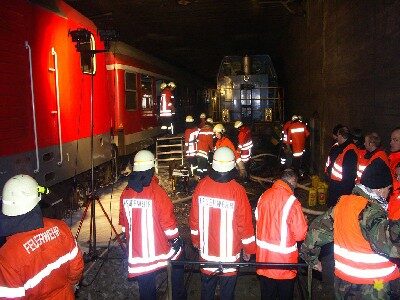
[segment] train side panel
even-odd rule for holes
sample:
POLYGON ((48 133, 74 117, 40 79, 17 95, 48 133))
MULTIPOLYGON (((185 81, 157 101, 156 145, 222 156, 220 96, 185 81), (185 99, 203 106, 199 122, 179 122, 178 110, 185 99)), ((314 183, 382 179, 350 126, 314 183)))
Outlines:
MULTIPOLYGON (((68 34, 69 30, 86 28, 92 32, 96 41, 96 48, 104 48, 96 34, 96 29, 92 23, 62 2, 57 2, 53 10, 18 0, 11 3, 1 11, 6 24, 10 24, 10 31, 0 33, 1 39, 11 41, 13 51, 0 58, 2 64, 13 63, 20 69, 11 75, 1 71, 1 77, 12 76, 8 81, 19 85, 13 94, 3 86, 0 87, 2 105, 1 110, 2 119, 7 121, 1 127, 6 138, 2 142, 0 157, 1 182, 15 174, 22 173, 32 174, 41 184, 52 185, 89 169, 91 164, 90 156, 91 142, 91 74, 82 74, 80 56, 68 34), (20 25, 12 23, 12 15, 16 10, 23 19, 20 25), (25 38, 13 42, 14 36, 25 38), (24 39, 29 46, 26 50, 24 39), (26 34, 16 34, 22 31, 26 34)), ((97 71, 93 77, 94 129, 94 166, 98 165, 111 159, 110 142, 111 119, 107 92, 104 55, 96 54, 97 71)))

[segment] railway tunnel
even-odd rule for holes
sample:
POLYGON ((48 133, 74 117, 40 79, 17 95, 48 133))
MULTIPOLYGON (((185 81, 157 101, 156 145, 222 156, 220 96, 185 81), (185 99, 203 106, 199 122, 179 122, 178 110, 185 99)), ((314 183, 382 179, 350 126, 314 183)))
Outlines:
MULTIPOLYGON (((344 124, 352 134, 377 132, 383 149, 388 153, 400 151, 393 148, 393 130, 399 126, 400 108, 398 83, 399 68, 396 62, 399 31, 397 17, 400 10, 400 1, 313 1, 305 0, 271 1, 108 1, 70 0, 64 1, 22 1, 18 9, 9 4, 0 9, 5 21, 2 36, 17 54, 5 56, 0 62, 10 66, 12 60, 20 64, 15 72, 6 67, 0 74, 3 84, 0 89, 4 142, 0 156, 1 184, 18 173, 29 174, 51 191, 42 210, 51 217, 64 218, 87 257, 80 287, 75 294, 78 299, 140 299, 136 280, 127 280, 127 258, 116 236, 122 238, 119 222, 120 196, 130 177, 137 151, 146 148, 153 152, 158 160, 157 177, 173 203, 179 231, 185 243, 186 261, 199 261, 199 257, 192 244, 188 220, 193 192, 198 182, 187 165, 184 136, 186 115, 193 115, 196 125, 202 112, 214 119, 214 125, 221 122, 236 147, 238 141, 234 121, 241 120, 252 128, 254 146, 248 179, 239 181, 246 191, 255 224, 254 214, 259 198, 282 173, 281 127, 295 115, 302 117, 311 134, 306 140, 304 164, 294 194, 302 205, 308 224, 328 209, 326 185, 331 181, 324 174, 326 160, 333 143, 332 131, 336 124, 344 124), (23 17, 31 13, 38 18, 26 19, 35 29, 50 23, 58 27, 56 19, 73 20, 63 26, 69 30, 87 28, 96 40, 104 39, 90 56, 69 61, 58 51, 60 72, 56 77, 56 57, 38 29, 27 34, 27 43, 32 46, 33 60, 23 59, 26 49, 15 47, 26 42, 9 38, 22 31, 23 17), (175 98, 171 119, 163 119, 161 114, 163 91, 161 84, 175 82, 172 94, 175 98), (72 74, 82 68, 82 77, 65 79, 62 67, 63 62, 78 66, 67 70, 72 74), (39 96, 50 94, 62 96, 51 104, 39 96), (5 82, 25 83, 19 92, 11 88, 5 82), (236 77, 227 82, 228 71, 220 71, 229 65, 236 77), (23 111, 26 122, 20 123, 13 109, 23 111), (161 124, 169 128, 174 127, 174 135, 161 133, 161 124), (10 100, 29 96, 29 103, 10 100), (268 74, 267 85, 256 76, 268 74), (35 77, 42 63, 46 71, 35 77), (79 105, 72 102, 69 97, 81 98, 79 105), (117 32, 109 41, 104 33, 117 32), (41 44, 44 52, 34 61, 41 44), (37 104, 30 97, 38 91, 37 104), (102 48, 107 48, 109 56, 102 56, 102 48), (220 73, 225 81, 219 86, 220 73), (73 88, 67 92, 68 80, 73 88), (44 89, 47 80, 51 89, 44 89)), ((294 299, 334 299, 334 256, 321 256, 323 272, 301 267, 294 285, 294 299)), ((236 299, 261 299, 259 280, 252 265, 244 265, 240 270, 235 292, 236 299)), ((185 286, 189 299, 200 299, 201 283, 199 264, 185 265, 185 286)), ((68 40, 71 45, 61 49, 82 54, 80 47, 92 47, 89 41, 73 44, 67 31, 54 31, 51 38, 68 40)), ((163 269, 157 276, 157 294, 159 299, 167 299, 169 291, 168 273, 163 269)), ((221 291, 217 288, 216 297, 221 297, 221 291)))

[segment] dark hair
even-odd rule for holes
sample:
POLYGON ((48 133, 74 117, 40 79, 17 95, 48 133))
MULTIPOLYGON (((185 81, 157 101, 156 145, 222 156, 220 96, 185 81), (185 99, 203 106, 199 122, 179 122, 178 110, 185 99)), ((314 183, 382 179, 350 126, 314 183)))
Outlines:
POLYGON ((381 143, 381 140, 379 136, 376 132, 370 132, 372 133, 368 133, 365 137, 367 138, 368 137, 370 142, 376 147, 380 147, 381 143))
POLYGON ((348 139, 350 137, 350 133, 348 128, 345 126, 341 128, 338 131, 338 135, 341 135, 344 139, 348 139))
POLYGON ((288 180, 293 179, 293 178, 297 180, 298 177, 296 173, 293 169, 288 168, 286 169, 282 172, 281 179, 288 181, 288 180))
POLYGON ((337 135, 339 129, 345 126, 341 124, 338 124, 333 128, 332 133, 332 134, 337 135))

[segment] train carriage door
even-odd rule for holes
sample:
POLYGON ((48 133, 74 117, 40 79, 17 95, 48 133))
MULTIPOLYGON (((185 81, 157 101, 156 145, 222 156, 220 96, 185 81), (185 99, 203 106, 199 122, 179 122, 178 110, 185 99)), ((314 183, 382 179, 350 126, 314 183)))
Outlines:
POLYGON ((251 123, 253 116, 252 104, 253 100, 253 95, 254 85, 250 84, 241 84, 240 89, 240 93, 241 113, 241 120, 247 123, 251 123))

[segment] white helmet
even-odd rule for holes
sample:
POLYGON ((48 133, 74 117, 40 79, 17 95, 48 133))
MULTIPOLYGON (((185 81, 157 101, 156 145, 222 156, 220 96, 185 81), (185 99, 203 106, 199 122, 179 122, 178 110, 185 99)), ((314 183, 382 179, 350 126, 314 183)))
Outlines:
POLYGON ((239 120, 234 123, 234 127, 237 129, 243 125, 243 123, 239 120))
POLYGON ((167 85, 164 81, 163 84, 162 82, 160 86, 161 90, 162 90, 166 88, 167 86, 167 85))
POLYGON ((194 122, 194 118, 190 115, 186 116, 185 122, 187 123, 191 123, 194 122))
POLYGON ((213 119, 211 118, 207 118, 206 121, 207 123, 212 124, 213 123, 213 119))
POLYGON ((213 131, 215 133, 222 133, 222 135, 225 131, 225 129, 223 125, 222 124, 218 124, 214 126, 213 131))
POLYGON ((298 120, 298 116, 297 115, 293 115, 292 117, 292 121, 298 120))
POLYGON ((135 155, 134 160, 133 172, 134 171, 145 171, 155 167, 155 158, 153 154, 153 153, 148 150, 141 150, 135 155))
POLYGON ((213 157, 212 167, 214 171, 221 172, 227 172, 232 170, 235 166, 235 157, 233 152, 230 148, 226 147, 221 147, 216 150, 213 157))
POLYGON ((2 194, 2 213, 7 216, 17 216, 25 214, 31 211, 38 203, 41 199, 41 196, 38 191, 39 186, 36 180, 30 176, 21 174, 22 175, 17 175, 11 178, 5 183, 2 194))
POLYGON ((173 82, 169 82, 168 85, 171 89, 175 89, 176 87, 175 83, 173 82))
POLYGON ((206 118, 206 114, 205 113, 201 113, 200 116, 201 119, 205 119, 206 118))

